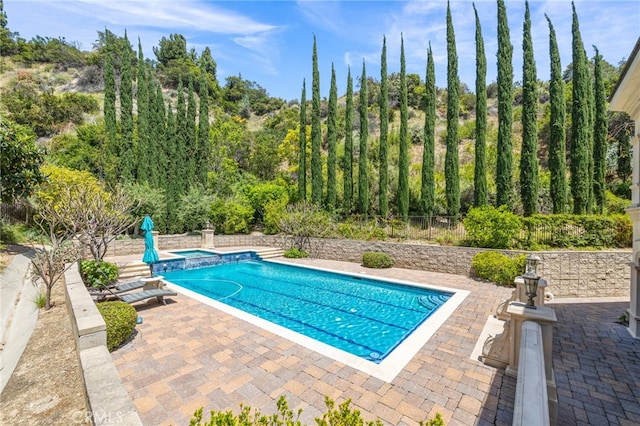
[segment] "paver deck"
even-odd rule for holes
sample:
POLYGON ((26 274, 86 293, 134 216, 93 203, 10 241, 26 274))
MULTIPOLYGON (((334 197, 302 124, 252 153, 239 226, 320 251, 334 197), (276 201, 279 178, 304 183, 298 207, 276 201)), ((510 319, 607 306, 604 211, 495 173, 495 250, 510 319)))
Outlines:
MULTIPOLYGON (((238 410, 240 402, 273 414, 278 396, 285 394, 293 411, 303 408, 301 421, 310 424, 325 411, 324 395, 339 402, 350 397, 366 419, 378 418, 389 425, 412 425, 441 413, 447 425, 511 425, 515 379, 505 376, 503 370, 492 368, 470 358, 487 317, 492 314, 500 301, 510 295, 512 290, 460 276, 394 268, 374 271, 353 263, 308 259, 299 262, 328 268, 468 290, 470 294, 453 314, 391 383, 387 383, 255 326, 182 295, 170 299, 165 307, 152 302, 136 306, 144 322, 136 327, 137 333, 131 341, 112 354, 125 388, 131 396, 143 422, 150 425, 186 425, 197 407, 204 407, 205 414, 210 410, 238 410)), ((560 396, 560 424, 587 424, 590 418, 600 420, 612 414, 619 425, 638 421, 640 412, 638 358, 640 343, 633 341, 623 326, 614 323, 601 335, 589 321, 621 315, 625 305, 590 309, 587 316, 580 305, 554 305, 559 317, 553 355, 561 359, 556 371, 560 396), (600 352, 611 364, 608 371, 596 365, 601 355, 589 358, 591 350, 600 352), (593 374, 586 375, 581 372, 582 365, 589 365, 593 374), (614 353, 616 349, 607 346, 624 345, 624 353, 614 353), (586 399, 600 401, 592 408, 586 399), (599 383, 608 383, 604 392, 599 383), (635 360, 635 367, 624 364, 635 360)))

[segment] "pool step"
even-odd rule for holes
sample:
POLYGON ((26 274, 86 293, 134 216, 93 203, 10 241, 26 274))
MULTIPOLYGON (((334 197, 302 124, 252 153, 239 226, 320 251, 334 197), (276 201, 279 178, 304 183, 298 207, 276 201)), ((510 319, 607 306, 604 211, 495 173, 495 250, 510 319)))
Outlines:
POLYGON ((150 273, 149 265, 140 261, 136 262, 133 262, 121 265, 118 265, 119 269, 119 279, 124 280, 144 276, 148 276, 150 273))
POLYGON ((282 249, 278 248, 266 248, 268 249, 264 249, 256 250, 256 254, 262 259, 268 259, 283 256, 284 252, 282 249))

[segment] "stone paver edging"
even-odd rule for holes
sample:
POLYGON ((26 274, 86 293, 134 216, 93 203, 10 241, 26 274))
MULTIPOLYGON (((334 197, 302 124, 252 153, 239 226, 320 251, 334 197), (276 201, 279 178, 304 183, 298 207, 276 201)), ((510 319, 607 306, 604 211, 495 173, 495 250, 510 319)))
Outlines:
POLYGON ((65 274, 66 289, 65 293, 67 305, 71 319, 83 380, 87 407, 92 416, 94 424, 100 425, 123 424, 135 426, 143 424, 129 396, 125 390, 119 378, 118 373, 111 356, 106 347, 106 325, 80 277, 77 265, 73 265, 65 274))

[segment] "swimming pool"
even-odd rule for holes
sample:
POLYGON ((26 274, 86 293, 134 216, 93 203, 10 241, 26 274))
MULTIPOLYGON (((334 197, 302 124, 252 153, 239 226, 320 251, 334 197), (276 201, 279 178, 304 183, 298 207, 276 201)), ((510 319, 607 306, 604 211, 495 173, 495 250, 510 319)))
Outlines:
MULTIPOLYGON (((348 275, 272 262, 249 260, 212 267, 166 272, 165 279, 192 294, 211 301, 212 305, 254 323, 257 318, 260 326, 267 322, 278 326, 277 334, 283 335, 282 330, 288 330, 284 336, 315 350, 351 365, 369 365, 368 372, 380 378, 379 369, 388 370, 389 364, 398 365, 398 350, 407 359, 402 368, 424 343, 416 345, 416 334, 423 337, 432 335, 453 308, 450 300, 456 307, 464 296, 455 290, 419 287, 405 283, 376 280, 367 277, 348 275)), ((385 381, 388 372, 382 371, 385 381)))

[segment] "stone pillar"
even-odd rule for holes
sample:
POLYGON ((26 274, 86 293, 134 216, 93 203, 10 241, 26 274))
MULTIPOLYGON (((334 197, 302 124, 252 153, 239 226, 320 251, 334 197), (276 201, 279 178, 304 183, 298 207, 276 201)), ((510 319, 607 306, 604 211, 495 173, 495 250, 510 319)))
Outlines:
POLYGON ((158 251, 159 251, 159 232, 157 231, 152 231, 152 235, 155 249, 158 251))
POLYGON ((214 229, 204 229, 202 230, 201 231, 201 247, 204 248, 215 248, 214 243, 214 229))
MULTIPOLYGON (((507 321, 510 316, 506 313, 510 302, 521 302, 525 303, 529 300, 526 294, 526 289, 524 284, 524 280, 522 276, 517 276, 514 281, 516 287, 513 292, 510 299, 504 299, 499 305, 496 311, 496 318, 507 321)), ((536 296, 534 299, 535 306, 544 306, 546 288, 548 284, 544 278, 540 278, 538 284, 536 296)))
POLYGON ((632 140, 633 154, 633 163, 632 184, 631 188, 632 192, 632 206, 627 210, 633 222, 633 256, 631 264, 630 301, 630 306, 628 310, 629 320, 628 332, 636 339, 640 339, 640 117, 635 117, 635 134, 632 140))
POLYGON ((553 342, 553 327, 557 320, 554 309, 538 306, 537 309, 526 308, 524 303, 518 302, 511 302, 508 307, 507 311, 510 316, 511 330, 511 340, 509 361, 509 365, 504 372, 511 377, 517 377, 520 349, 522 324, 526 321, 532 321, 540 324, 542 331, 543 350, 544 354, 545 374, 547 382, 547 389, 551 424, 555 424, 557 417, 557 409, 558 405, 557 390, 553 368, 552 348, 553 342))

